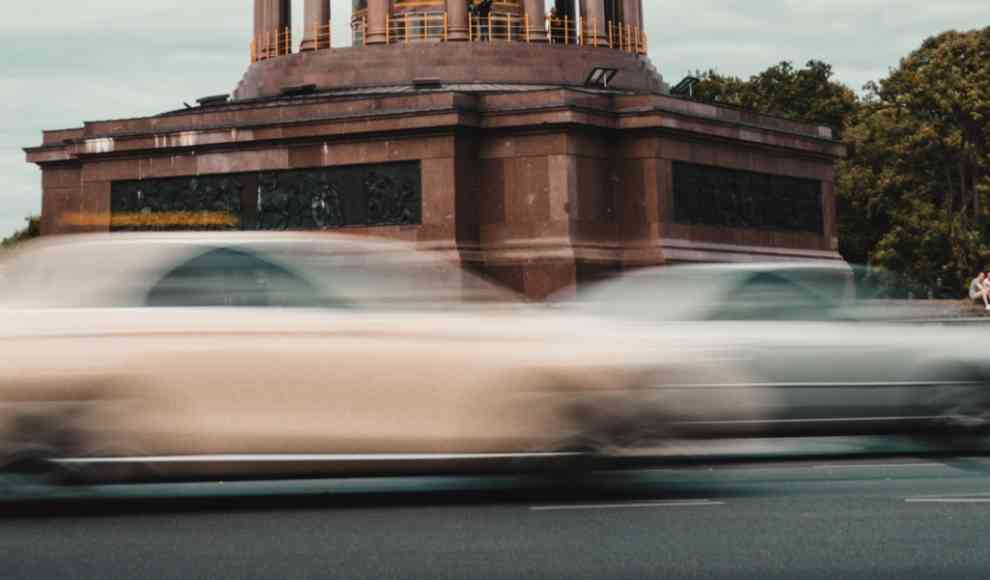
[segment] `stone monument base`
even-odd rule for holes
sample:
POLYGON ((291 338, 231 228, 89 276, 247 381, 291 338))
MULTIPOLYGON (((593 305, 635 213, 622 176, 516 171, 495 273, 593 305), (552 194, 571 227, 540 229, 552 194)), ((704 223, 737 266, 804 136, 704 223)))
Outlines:
MULTIPOLYGON (((837 260, 833 164, 843 151, 828 130, 651 93, 523 83, 474 83, 470 78, 427 85, 410 84, 264 96, 274 82, 260 68, 246 75, 244 99, 149 117, 86 123, 83 128, 45 132, 43 146, 27 149, 28 158, 43 170, 43 233, 145 229, 299 229, 346 232, 407 240, 449 255, 531 297, 540 299, 565 287, 625 269, 673 262, 773 259, 837 260)), ((300 76, 290 83, 307 82, 317 56, 300 55, 300 76)))

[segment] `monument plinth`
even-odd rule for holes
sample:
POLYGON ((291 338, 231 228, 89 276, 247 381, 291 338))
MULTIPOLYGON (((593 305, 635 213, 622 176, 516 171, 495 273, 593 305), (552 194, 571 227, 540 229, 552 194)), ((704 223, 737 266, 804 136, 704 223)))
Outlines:
POLYGON ((249 68, 231 97, 201 99, 199 106, 148 117, 86 123, 82 128, 45 132, 42 146, 27 149, 28 160, 43 168, 43 233, 146 229, 333 230, 408 240, 461 261, 535 298, 621 269, 683 261, 775 259, 840 259, 835 250, 834 162, 844 151, 828 130, 671 96, 647 56, 640 0, 604 0, 562 1, 546 13, 542 1, 356 0, 351 18, 353 46, 331 49, 328 2, 306 1, 305 32, 297 47, 292 38, 289 1, 257 0, 249 68))

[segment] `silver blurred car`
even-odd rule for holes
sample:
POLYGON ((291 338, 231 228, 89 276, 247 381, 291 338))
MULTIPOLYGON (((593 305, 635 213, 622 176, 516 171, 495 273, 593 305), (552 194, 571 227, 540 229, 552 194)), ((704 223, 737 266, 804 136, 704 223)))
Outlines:
POLYGON ((399 473, 472 470, 547 461, 609 448, 653 444, 671 421, 754 420, 753 410, 763 407, 742 388, 732 391, 739 399, 709 397, 712 391, 684 389, 718 380, 739 381, 731 364, 671 349, 650 329, 640 332, 595 318, 554 314, 513 303, 512 296, 443 259, 427 257, 407 245, 358 239, 340 235, 192 233, 69 236, 29 244, 0 260, 0 470, 46 470, 93 478, 256 476, 399 473), (678 397, 660 396, 664 385, 676 385, 678 397))
MULTIPOLYGON (((630 321, 662 331, 672 347, 700 352, 715 351, 734 359, 753 382, 710 385, 723 392, 739 387, 769 403, 755 426, 762 435, 906 433, 930 436, 981 434, 990 424, 990 334, 982 327, 963 328, 905 323, 910 307, 898 302, 858 299, 852 269, 844 264, 812 263, 679 265, 639 271, 592 287, 581 293, 576 304, 577 311, 630 321)), ((737 425, 751 432, 755 425, 749 422, 737 425)))

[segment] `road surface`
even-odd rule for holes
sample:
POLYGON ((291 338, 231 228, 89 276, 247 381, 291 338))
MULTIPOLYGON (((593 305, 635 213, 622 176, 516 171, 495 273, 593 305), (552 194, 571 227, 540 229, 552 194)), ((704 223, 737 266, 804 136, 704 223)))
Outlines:
POLYGON ((111 487, 72 491, 44 500, 17 482, 7 482, 7 501, 0 504, 0 578, 176 578, 353 578, 357 579, 460 578, 986 578, 990 573, 990 461, 983 459, 897 459, 678 467, 600 474, 582 483, 549 482, 507 477, 191 484, 111 487))

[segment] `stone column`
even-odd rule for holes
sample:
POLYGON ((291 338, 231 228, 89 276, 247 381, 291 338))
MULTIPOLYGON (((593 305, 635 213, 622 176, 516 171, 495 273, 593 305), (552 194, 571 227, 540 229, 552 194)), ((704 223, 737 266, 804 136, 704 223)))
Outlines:
POLYGON ((645 30, 647 25, 646 20, 646 16, 644 10, 643 4, 643 0, 639 0, 638 9, 638 20, 641 30, 641 36, 646 42, 645 35, 646 37, 645 30))
POLYGON ((265 26, 263 14, 263 6, 266 0, 254 0, 253 34, 253 38, 257 38, 265 26))
MULTIPOLYGON (((256 25, 258 40, 258 58, 269 58, 286 53, 286 40, 285 35, 287 30, 291 30, 291 0, 257 0, 256 7, 256 25)), ((291 42, 288 49, 291 51, 291 42)))
POLYGON ((262 27, 263 31, 271 33, 277 28, 283 30, 287 27, 291 27, 291 13, 288 0, 259 0, 261 8, 262 27))
POLYGON ((580 0, 581 10, 582 24, 584 31, 584 40, 585 44, 594 45, 607 45, 607 38, 604 8, 604 0, 580 0))
POLYGON ((447 37, 448 41, 465 41, 469 39, 469 28, 467 5, 466 0, 446 0, 447 26, 447 37))
POLYGON ((388 42, 388 37, 387 28, 391 10, 391 4, 390 0, 368 0, 368 17, 366 39, 365 43, 369 45, 376 44, 384 44, 388 42))
POLYGON ((255 59, 261 58, 262 42, 263 32, 267 25, 265 19, 264 6, 267 0, 254 0, 254 9, 253 32, 252 40, 253 48, 253 55, 255 59))
POLYGON ((291 35, 292 21, 292 17, 291 0, 278 0, 273 25, 281 34, 280 38, 283 46, 280 50, 284 53, 293 51, 291 37, 287 39, 285 35, 291 35))
POLYGON ((279 0, 256 0, 255 5, 255 26, 256 54, 258 59, 263 59, 275 56, 276 51, 274 49, 275 44, 274 32, 279 0))
MULTIPOLYGON (((634 40, 642 27, 640 12, 641 0, 622 0, 623 4, 622 10, 623 18, 623 25, 626 27, 623 33, 624 38, 631 26, 634 40)), ((635 40, 631 42, 635 47, 635 40)))
POLYGON ((326 49, 331 47, 329 26, 330 26, 331 13, 330 0, 306 0, 304 15, 304 36, 300 50, 304 51, 326 49))
POLYGON ((545 0, 525 0, 524 9, 524 13, 528 23, 527 37, 529 42, 547 42, 545 0))

